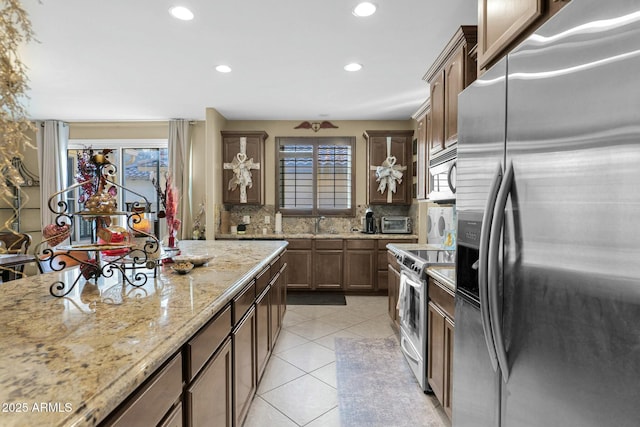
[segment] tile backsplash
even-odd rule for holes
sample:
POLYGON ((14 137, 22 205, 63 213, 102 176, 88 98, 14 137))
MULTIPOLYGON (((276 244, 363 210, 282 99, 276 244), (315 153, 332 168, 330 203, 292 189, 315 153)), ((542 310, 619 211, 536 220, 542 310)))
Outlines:
MULTIPOLYGON (((219 208, 230 212, 230 225, 236 225, 244 223, 244 217, 248 216, 250 220, 246 230, 246 234, 261 234, 266 227, 268 235, 274 233, 276 209, 274 205, 255 206, 251 205, 229 205, 219 208), (268 223, 264 222, 266 216, 270 217, 268 223)), ((320 233, 343 233, 356 229, 360 231, 363 227, 360 219, 365 216, 367 205, 357 205, 355 217, 337 217, 327 216, 320 222, 320 233)), ((316 217, 300 217, 282 216, 283 233, 314 233, 316 217)), ((415 217, 415 209, 411 206, 397 206, 375 205, 371 207, 379 226, 380 216, 410 216, 415 217)), ((229 230, 221 230, 219 221, 216 225, 218 234, 227 234, 229 230)))

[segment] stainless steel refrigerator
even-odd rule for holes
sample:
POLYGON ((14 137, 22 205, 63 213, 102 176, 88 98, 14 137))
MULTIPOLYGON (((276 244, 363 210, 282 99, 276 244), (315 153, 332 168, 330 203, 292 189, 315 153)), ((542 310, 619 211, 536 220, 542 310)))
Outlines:
POLYGON ((453 427, 614 426, 640 426, 640 1, 574 0, 460 95, 457 197, 458 229, 458 258, 453 375, 453 427))

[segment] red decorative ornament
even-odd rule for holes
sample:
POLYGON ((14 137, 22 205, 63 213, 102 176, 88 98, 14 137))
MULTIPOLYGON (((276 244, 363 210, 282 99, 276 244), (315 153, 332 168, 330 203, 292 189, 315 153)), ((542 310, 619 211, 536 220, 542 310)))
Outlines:
POLYGON ((43 235, 48 244, 52 247, 57 246, 65 240, 70 237, 70 228, 69 224, 60 225, 54 224, 48 224, 43 230, 43 235))

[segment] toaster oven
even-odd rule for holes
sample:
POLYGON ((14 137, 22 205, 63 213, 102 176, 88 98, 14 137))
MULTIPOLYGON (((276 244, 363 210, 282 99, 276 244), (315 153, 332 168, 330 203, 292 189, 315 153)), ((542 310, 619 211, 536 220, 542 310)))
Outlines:
POLYGON ((381 233, 386 234, 411 234, 412 230, 411 223, 411 218, 403 216, 386 216, 381 218, 381 233))

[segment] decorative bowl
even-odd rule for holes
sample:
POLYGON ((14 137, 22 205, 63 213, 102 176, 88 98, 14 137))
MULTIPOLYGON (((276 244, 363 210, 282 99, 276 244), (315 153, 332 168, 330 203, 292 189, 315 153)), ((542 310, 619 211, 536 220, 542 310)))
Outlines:
POLYGON ((210 255, 194 255, 185 254, 181 255, 177 255, 172 258, 176 262, 185 262, 190 263, 197 267, 201 266, 213 259, 214 257, 210 255))
POLYGON ((179 274, 186 274, 190 272, 194 267, 195 266, 191 263, 182 261, 184 262, 177 262, 171 266, 172 270, 179 274))

